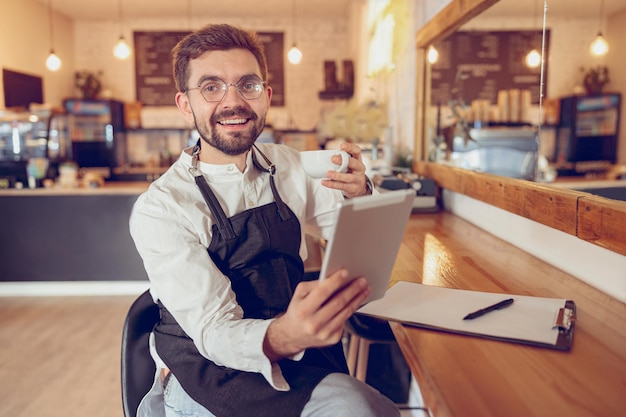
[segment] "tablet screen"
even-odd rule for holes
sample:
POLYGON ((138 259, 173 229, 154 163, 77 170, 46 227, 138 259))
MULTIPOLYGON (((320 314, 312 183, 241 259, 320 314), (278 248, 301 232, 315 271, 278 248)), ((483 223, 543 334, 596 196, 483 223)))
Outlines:
POLYGON ((362 276, 367 278, 373 291, 366 302, 382 297, 387 289, 398 252, 411 211, 416 192, 411 189, 392 191, 345 200, 339 203, 335 228, 328 242, 325 252, 319 279, 323 279, 339 269, 346 268, 353 279, 362 276))

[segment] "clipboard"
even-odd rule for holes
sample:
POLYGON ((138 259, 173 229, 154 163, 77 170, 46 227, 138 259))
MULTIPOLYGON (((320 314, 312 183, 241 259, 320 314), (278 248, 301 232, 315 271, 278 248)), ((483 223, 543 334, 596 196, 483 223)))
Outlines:
POLYGON ((325 250, 319 277, 320 281, 339 269, 346 268, 353 279, 362 276, 367 278, 371 288, 371 293, 366 302, 383 297, 389 285, 393 268, 412 209, 415 193, 413 189, 386 192, 343 200, 338 205, 336 212, 336 223, 325 250))
POLYGON ((408 282, 398 282, 386 292, 385 296, 360 308, 357 313, 368 315, 387 320, 395 321, 414 327, 463 335, 564 351, 570 351, 573 341, 576 318, 576 305, 573 300, 482 292, 440 287, 408 282), (510 307, 492 312, 473 320, 462 320, 466 314, 506 298, 513 298, 514 302, 510 307))

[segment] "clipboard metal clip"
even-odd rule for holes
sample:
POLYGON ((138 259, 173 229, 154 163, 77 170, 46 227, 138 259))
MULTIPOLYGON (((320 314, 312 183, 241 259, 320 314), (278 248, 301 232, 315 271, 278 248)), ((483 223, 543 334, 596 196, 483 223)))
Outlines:
POLYGON ((554 323, 553 328, 557 328, 561 331, 569 331, 573 324, 576 320, 576 316, 574 310, 566 307, 561 307, 557 312, 554 323))

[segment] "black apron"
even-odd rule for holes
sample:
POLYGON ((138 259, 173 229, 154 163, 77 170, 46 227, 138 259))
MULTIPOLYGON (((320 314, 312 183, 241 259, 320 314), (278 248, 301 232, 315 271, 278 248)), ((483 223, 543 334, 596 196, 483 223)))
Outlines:
MULTIPOLYGON (((298 219, 280 197, 274 182, 275 167, 256 147, 251 151, 255 167, 269 173, 270 184, 275 202, 247 210, 228 219, 202 174, 196 170, 198 145, 196 145, 192 169, 198 186, 215 219, 208 254, 224 275, 229 277, 238 302, 244 312, 244 318, 269 319, 285 312, 296 286, 304 277, 303 263, 299 255, 301 231, 298 219), (255 150, 263 157, 268 166, 264 169, 256 159, 255 150)), ((330 372, 348 372, 341 344, 319 349, 308 349, 300 362, 284 359, 278 362, 284 377, 291 387, 290 391, 276 391, 261 374, 236 370, 217 365, 200 355, 191 339, 184 332, 166 308, 159 302, 161 319, 155 330, 156 351, 190 396, 218 417, 292 417, 300 415, 314 388, 330 372)))

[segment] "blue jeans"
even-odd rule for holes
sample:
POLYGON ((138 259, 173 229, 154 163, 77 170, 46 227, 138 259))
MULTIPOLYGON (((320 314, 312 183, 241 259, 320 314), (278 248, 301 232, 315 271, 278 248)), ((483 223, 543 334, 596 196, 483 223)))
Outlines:
MULTIPOLYGON (((322 380, 314 390, 310 400, 304 407, 301 417, 400 417, 400 412, 393 402, 373 388, 350 376, 339 373, 332 373, 322 380)), ((165 411, 166 417, 215 417, 212 413, 189 397, 174 376, 170 375, 164 393, 165 411)))

